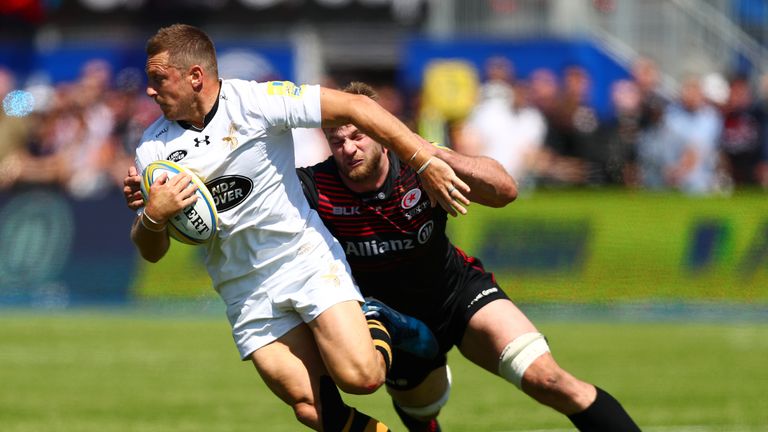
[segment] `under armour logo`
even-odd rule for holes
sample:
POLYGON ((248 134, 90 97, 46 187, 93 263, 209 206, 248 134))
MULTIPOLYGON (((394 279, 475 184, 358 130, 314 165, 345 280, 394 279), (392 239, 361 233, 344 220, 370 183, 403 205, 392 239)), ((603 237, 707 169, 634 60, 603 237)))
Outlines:
POLYGON ((207 135, 205 135, 204 139, 194 138, 195 143, 195 147, 199 147, 200 143, 204 143, 207 145, 211 144, 210 143, 209 136, 207 135))

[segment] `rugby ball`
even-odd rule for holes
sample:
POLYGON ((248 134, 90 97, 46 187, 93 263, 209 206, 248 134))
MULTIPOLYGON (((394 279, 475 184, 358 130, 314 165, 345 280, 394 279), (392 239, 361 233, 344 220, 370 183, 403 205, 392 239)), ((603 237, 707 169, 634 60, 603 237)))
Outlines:
POLYGON ((209 191, 201 179, 189 169, 168 160, 159 160, 150 163, 145 169, 142 176, 141 191, 145 201, 149 202, 149 193, 151 186, 163 173, 167 174, 169 179, 182 172, 189 175, 192 181, 197 187, 196 193, 198 197, 195 203, 185 208, 178 214, 169 219, 168 229, 172 238, 187 244, 196 245, 208 242, 216 233, 218 226, 218 215, 214 201, 209 191))

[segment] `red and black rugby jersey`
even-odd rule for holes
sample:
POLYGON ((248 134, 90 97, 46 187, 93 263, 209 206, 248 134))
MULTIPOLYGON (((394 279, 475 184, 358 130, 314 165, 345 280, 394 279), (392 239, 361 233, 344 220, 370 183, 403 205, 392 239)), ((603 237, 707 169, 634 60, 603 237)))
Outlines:
MULTIPOLYGON (((374 296, 385 302, 394 298, 399 306, 407 297, 424 308, 424 301, 434 301, 448 294, 459 281, 465 264, 446 236, 447 213, 439 206, 433 208, 415 171, 401 162, 389 151, 390 171, 384 185, 375 192, 359 194, 347 189, 340 177, 333 157, 315 166, 298 170, 309 203, 319 214, 325 224, 342 245, 352 269, 353 275, 365 296, 374 296)), ((401 311, 408 313, 410 308, 398 306, 401 311)))

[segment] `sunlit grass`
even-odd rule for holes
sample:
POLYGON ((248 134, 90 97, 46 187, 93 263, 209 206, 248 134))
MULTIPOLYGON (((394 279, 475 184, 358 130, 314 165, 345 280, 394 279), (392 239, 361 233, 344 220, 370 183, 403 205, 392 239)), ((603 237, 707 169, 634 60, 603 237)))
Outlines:
MULTIPOLYGON (((155 313, 99 312, 79 313, 31 313, 0 310, 0 430, 5 432, 70 431, 94 432, 129 431, 303 431, 288 409, 267 390, 249 362, 239 362, 224 315, 194 316, 180 313, 170 317, 155 313)), ((663 430, 768 430, 768 402, 763 393, 768 384, 768 323, 598 322, 547 319, 536 322, 548 337, 558 363, 575 375, 599 385, 617 397, 644 428, 663 430)), ((446 431, 518 431, 542 429, 568 429, 571 425, 564 417, 533 402, 508 383, 473 366, 455 352, 449 357, 454 377, 453 393, 440 419, 446 431)), ((384 390, 368 397, 344 396, 350 403, 388 423, 395 430, 404 430, 392 409, 384 390)))

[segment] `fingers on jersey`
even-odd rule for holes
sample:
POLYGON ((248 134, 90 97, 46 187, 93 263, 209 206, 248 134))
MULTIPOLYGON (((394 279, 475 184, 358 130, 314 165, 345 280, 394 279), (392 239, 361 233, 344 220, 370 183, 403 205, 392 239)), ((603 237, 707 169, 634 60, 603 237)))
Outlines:
POLYGON ((391 338, 392 346, 416 356, 429 359, 435 357, 439 350, 439 345, 433 333, 422 321, 394 310, 382 302, 372 297, 366 297, 364 304, 361 306, 371 328, 371 320, 380 320, 386 328, 382 327, 391 338))
POLYGON ((535 332, 531 332, 523 334, 516 338, 505 347, 500 355, 499 364, 499 375, 521 388, 523 376, 528 367, 539 357, 550 351, 546 338, 541 333, 535 332))

